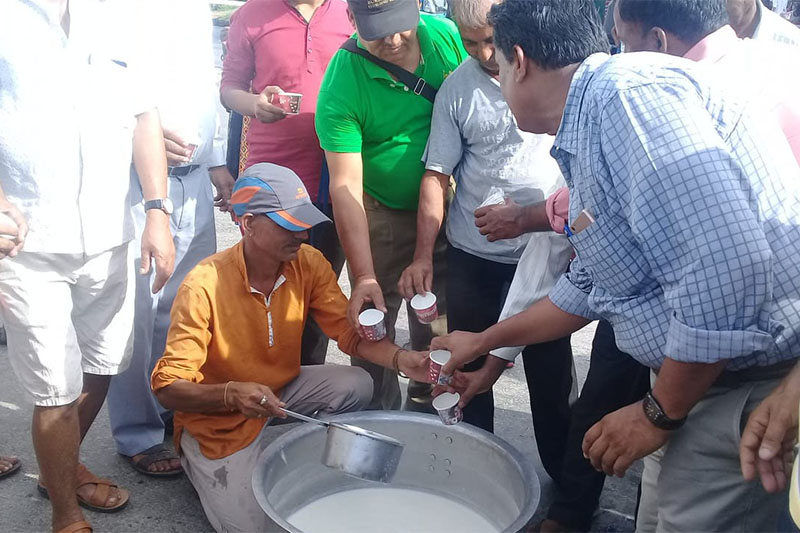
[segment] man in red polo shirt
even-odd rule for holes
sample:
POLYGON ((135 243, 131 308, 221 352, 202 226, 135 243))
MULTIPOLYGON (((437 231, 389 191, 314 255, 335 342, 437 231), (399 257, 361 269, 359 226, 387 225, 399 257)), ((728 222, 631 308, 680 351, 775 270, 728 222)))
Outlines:
MULTIPOLYGON (((248 151, 245 168, 257 163, 268 162, 289 168, 301 178, 314 204, 332 220, 333 215, 328 192, 327 170, 314 126, 317 99, 323 76, 331 58, 354 30, 348 18, 346 3, 338 0, 250 0, 232 16, 220 89, 223 105, 251 119, 246 138, 248 151), (271 103, 272 95, 281 92, 302 93, 298 114, 289 114, 271 103)), ((344 263, 344 256, 333 224, 319 226, 310 231, 310 244, 319 249, 332 265, 338 276, 344 263)), ((303 341, 304 364, 324 362, 327 339, 315 324, 310 324, 303 341)))

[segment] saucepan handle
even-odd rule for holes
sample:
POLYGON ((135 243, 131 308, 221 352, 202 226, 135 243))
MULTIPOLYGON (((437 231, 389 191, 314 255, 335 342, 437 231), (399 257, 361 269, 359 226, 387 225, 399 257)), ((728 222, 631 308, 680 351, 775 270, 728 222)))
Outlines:
POLYGON ((317 424, 323 426, 329 426, 330 424, 329 422, 320 420, 318 419, 301 414, 284 408, 281 409, 288 415, 292 417, 303 421, 317 424))

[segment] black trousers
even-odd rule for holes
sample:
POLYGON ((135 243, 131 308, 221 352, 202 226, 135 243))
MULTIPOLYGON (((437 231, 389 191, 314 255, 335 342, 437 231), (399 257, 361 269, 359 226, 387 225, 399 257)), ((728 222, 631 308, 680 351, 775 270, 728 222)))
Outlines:
POLYGON ((582 443, 585 433, 606 415, 618 409, 640 400, 650 388, 650 370, 617 348, 612 327, 607 321, 600 321, 593 340, 590 365, 586 380, 578 400, 572 407, 572 414, 557 494, 548 512, 548 517, 574 530, 585 531, 590 530, 593 515, 598 506, 606 475, 596 471, 582 453, 582 443))
MULTIPOLYGON (((569 396, 572 384, 572 361, 569 337, 552 342, 529 346, 524 350, 523 355, 537 445, 543 465, 550 476, 556 479, 560 473, 569 425, 569 396)), ((489 261, 449 246, 447 258, 448 270, 447 290, 448 306, 448 330, 480 332, 497 322, 517 266, 489 261)), ((464 421, 490 431, 494 429, 494 412, 493 395, 490 391, 476 396, 464 410, 464 421)), ((465 370, 476 370, 483 365, 485 356, 466 366, 465 370)))

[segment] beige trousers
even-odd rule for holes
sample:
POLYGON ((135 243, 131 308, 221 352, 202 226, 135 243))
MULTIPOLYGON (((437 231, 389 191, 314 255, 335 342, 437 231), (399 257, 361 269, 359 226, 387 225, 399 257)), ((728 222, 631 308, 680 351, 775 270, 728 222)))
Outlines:
MULTIPOLYGON (((209 522, 216 532, 242 532, 275 531, 279 529, 260 508, 253 493, 251 480, 258 456, 271 442, 272 438, 267 430, 270 425, 266 424, 254 442, 245 448, 221 459, 208 459, 203 455, 195 438, 186 430, 181 437, 181 463, 199 497, 209 522)), ((308 415, 318 413, 330 415, 361 410, 369 404, 372 393, 372 383, 368 374, 360 368, 332 365, 301 366, 300 375, 285 387, 281 399, 287 404, 287 408, 308 415)))
MULTIPOLYGON (((403 299, 397 289, 397 284, 404 269, 411 264, 415 252, 417 228, 417 211, 407 211, 388 208, 373 198, 364 194, 364 204, 369 226, 370 244, 377 281, 382 288, 387 310, 386 321, 388 337, 395 339, 395 324, 403 299)), ((442 230, 436 244, 434 255, 434 280, 433 291, 436 295, 439 317, 433 324, 425 325, 417 321, 410 305, 406 303, 409 319, 409 331, 412 350, 427 350, 433 336, 447 334, 445 288, 446 266, 445 262, 446 242, 442 230)), ((401 396, 397 374, 393 371, 358 358, 352 357, 351 364, 365 369, 373 379, 374 391, 370 409, 396 410, 401 409, 401 396)))

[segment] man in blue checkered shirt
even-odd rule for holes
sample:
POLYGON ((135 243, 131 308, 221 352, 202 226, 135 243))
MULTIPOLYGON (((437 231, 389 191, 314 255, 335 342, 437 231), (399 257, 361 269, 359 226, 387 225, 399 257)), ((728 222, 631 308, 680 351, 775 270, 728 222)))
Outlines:
MULTIPOLYGON (((738 441, 745 418, 791 368, 800 353, 800 271, 795 260, 800 250, 800 172, 783 135, 772 123, 758 119, 733 89, 715 86, 700 67, 680 59, 654 54, 630 54, 608 59, 604 34, 594 13, 580 0, 506 0, 492 10, 502 90, 523 131, 557 134, 553 153, 570 187, 570 238, 577 255, 569 271, 546 298, 520 314, 477 334, 459 332, 435 340, 432 346, 449 348, 455 356, 444 372, 498 347, 548 341, 565 335, 602 316, 613 324, 619 348, 654 370, 653 388, 644 400, 609 414, 586 433, 583 449, 596 469, 621 476, 636 459, 647 456, 640 516, 657 517, 647 525, 657 530, 770 530, 784 502, 781 494, 769 494, 756 482, 745 482, 739 471, 738 441)), ((496 379, 506 362, 491 355, 480 372, 458 375, 464 402, 496 379)))

